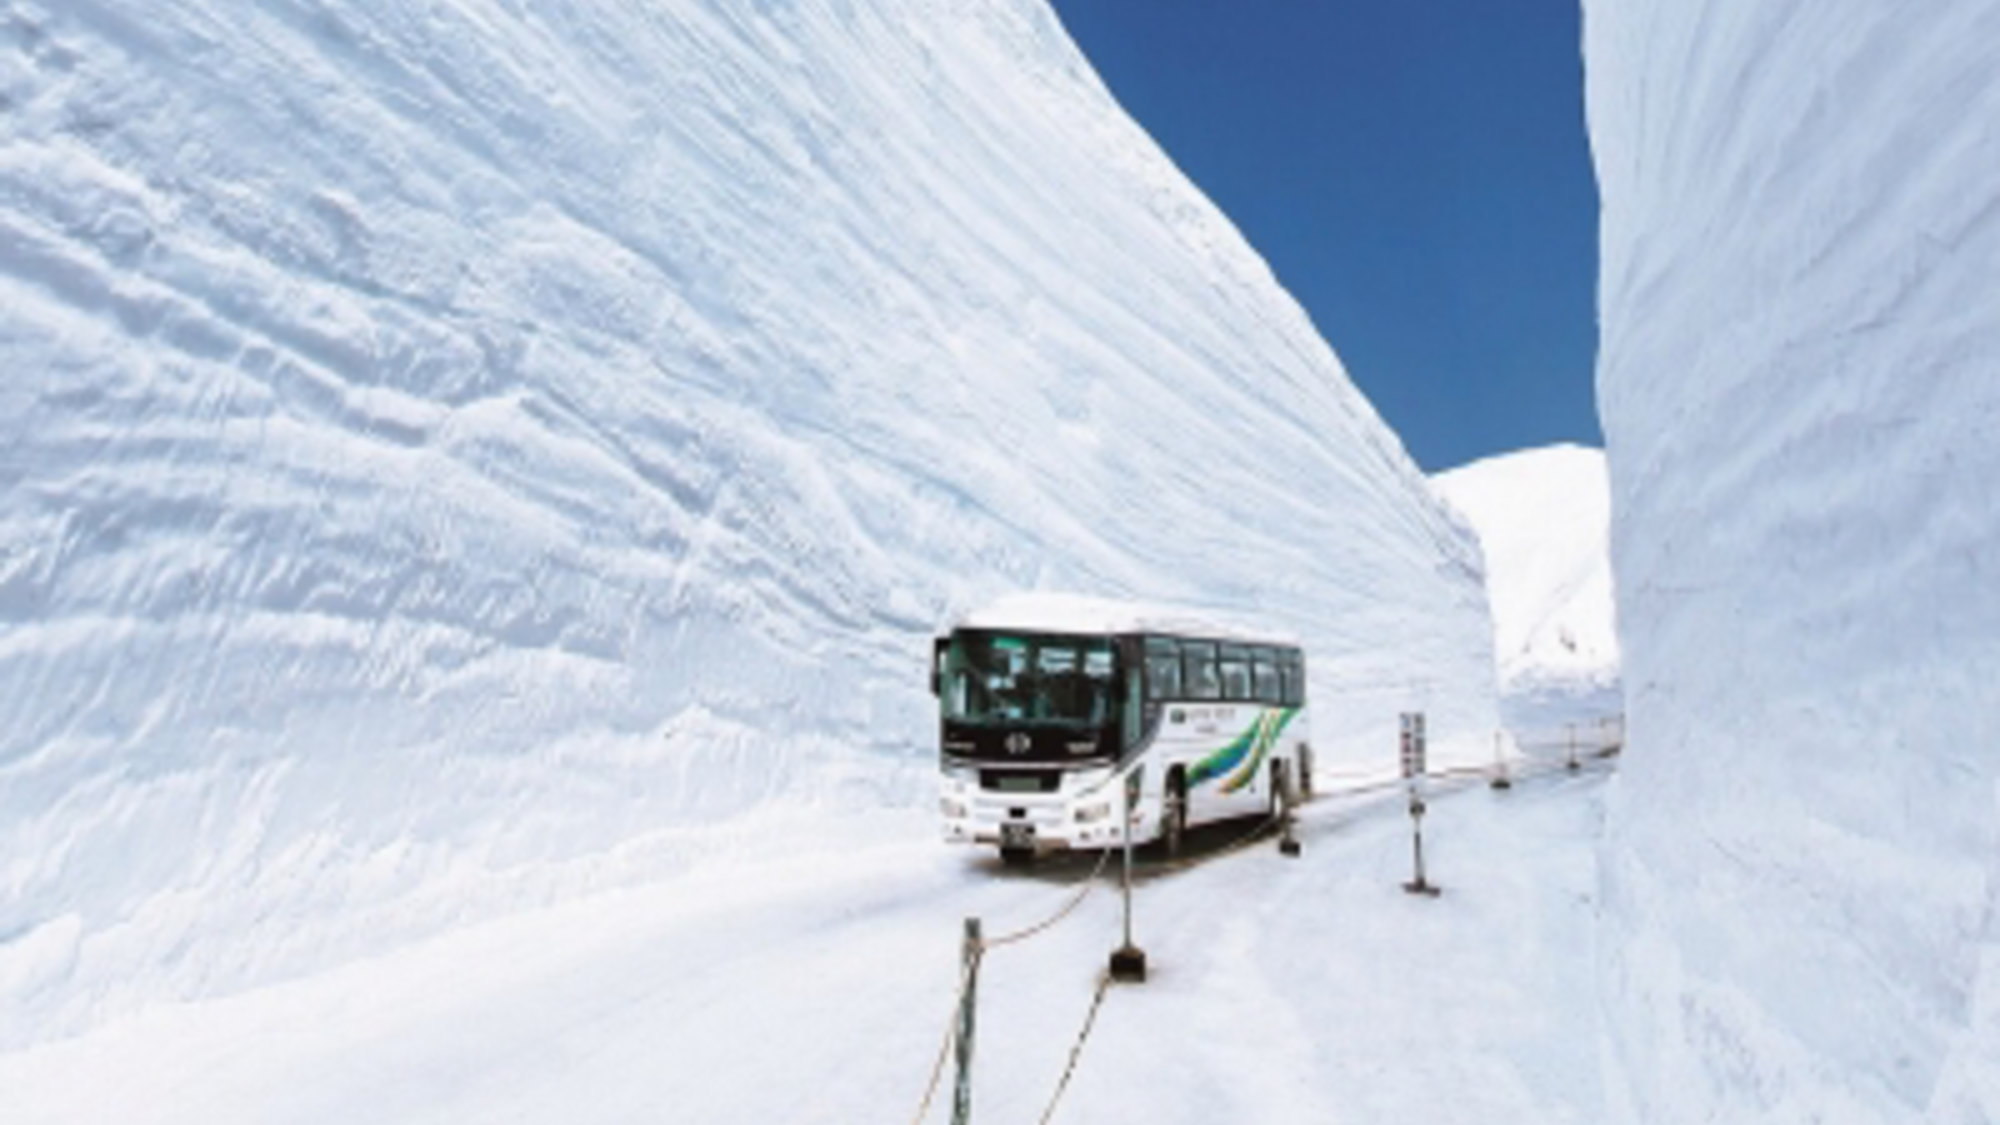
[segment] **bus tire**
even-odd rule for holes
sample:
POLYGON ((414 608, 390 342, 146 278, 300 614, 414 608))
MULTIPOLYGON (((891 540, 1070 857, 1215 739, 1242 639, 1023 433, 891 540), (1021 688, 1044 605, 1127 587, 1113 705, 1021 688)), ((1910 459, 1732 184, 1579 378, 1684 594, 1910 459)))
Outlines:
POLYGON ((1274 822, 1290 807, 1292 800, 1288 778, 1287 764, 1282 761, 1271 762, 1269 792, 1267 806, 1267 817, 1274 822))
POLYGON ((1168 858, 1178 858, 1184 849, 1188 817, 1188 806, 1185 775, 1177 769, 1168 775, 1162 806, 1160 833, 1163 850, 1168 858))

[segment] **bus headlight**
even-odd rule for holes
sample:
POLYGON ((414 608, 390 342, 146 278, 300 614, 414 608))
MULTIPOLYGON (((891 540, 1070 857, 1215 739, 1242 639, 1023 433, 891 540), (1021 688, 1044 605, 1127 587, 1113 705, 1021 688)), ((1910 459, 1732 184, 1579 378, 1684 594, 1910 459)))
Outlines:
POLYGON ((968 809, 965 803, 949 797, 940 797, 940 804, 942 815, 948 819, 963 819, 968 813, 968 809))
POLYGON ((1100 801, 1090 805, 1079 807, 1074 814, 1075 821, 1079 824, 1090 824, 1104 819, 1110 815, 1110 801, 1100 801))

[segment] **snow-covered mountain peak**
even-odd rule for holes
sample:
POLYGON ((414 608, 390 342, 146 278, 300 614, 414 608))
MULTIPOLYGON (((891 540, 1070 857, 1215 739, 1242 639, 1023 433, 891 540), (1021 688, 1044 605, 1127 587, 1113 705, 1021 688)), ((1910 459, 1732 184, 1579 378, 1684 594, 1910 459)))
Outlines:
POLYGON ((1575 711, 1580 718, 1616 711, 1619 664, 1609 554, 1609 491, 1603 450, 1566 444, 1495 456, 1434 476, 1435 489, 1473 524, 1484 552, 1501 690, 1515 724, 1541 725, 1556 720, 1555 710, 1575 711))

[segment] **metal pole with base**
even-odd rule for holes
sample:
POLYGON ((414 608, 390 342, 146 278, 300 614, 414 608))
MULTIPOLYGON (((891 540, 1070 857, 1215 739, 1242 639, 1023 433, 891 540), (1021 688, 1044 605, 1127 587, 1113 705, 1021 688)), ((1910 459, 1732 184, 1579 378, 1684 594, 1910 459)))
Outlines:
POLYGON ((1295 784, 1290 770, 1283 770, 1279 777, 1280 825, 1279 853, 1288 858, 1298 858, 1303 850, 1295 834, 1295 784))
POLYGON ((1408 893, 1437 897, 1441 890, 1428 882, 1425 876, 1422 847, 1421 820, 1427 807, 1423 798, 1423 785, 1427 772, 1427 752, 1424 714, 1419 712, 1400 715, 1400 742, 1402 774, 1408 785, 1409 810, 1412 818, 1415 875, 1413 880, 1402 885, 1408 893))
POLYGON ((1426 804, 1413 785, 1410 798, 1410 813, 1413 823, 1414 880, 1402 884, 1407 893, 1436 897, 1441 894, 1441 888, 1427 881, 1424 865, 1421 828, 1421 820, 1427 809, 1426 804))
POLYGON ((1510 774, 1503 753, 1503 733, 1497 729, 1494 733, 1494 747, 1495 773, 1490 783, 1491 788, 1498 790, 1509 790, 1512 784, 1510 774))
POLYGON ((952 1119, 953 1125, 968 1125, 970 1120, 972 1063, 975 1022, 977 971, 982 949, 981 923, 977 917, 965 918, 962 957, 965 979, 961 996, 956 1045, 956 1079, 952 1119))
POLYGON ((1112 980, 1131 983, 1143 982, 1146 977, 1147 965, 1145 952, 1134 944, 1132 937, 1132 879, 1133 857, 1132 832, 1132 809, 1138 776, 1136 771, 1127 778, 1122 788, 1123 844, 1122 882, 1123 898, 1123 944, 1110 954, 1109 971, 1112 980))

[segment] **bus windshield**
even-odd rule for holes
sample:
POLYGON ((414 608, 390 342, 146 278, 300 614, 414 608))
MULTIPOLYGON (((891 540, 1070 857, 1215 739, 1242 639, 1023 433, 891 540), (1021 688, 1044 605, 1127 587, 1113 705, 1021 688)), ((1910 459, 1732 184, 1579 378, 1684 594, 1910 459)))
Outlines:
POLYGON ((943 716, 947 721, 978 726, 1054 726, 1098 729, 1113 720, 1114 650, 1110 638, 961 631, 953 635, 944 655, 942 688, 943 716))

